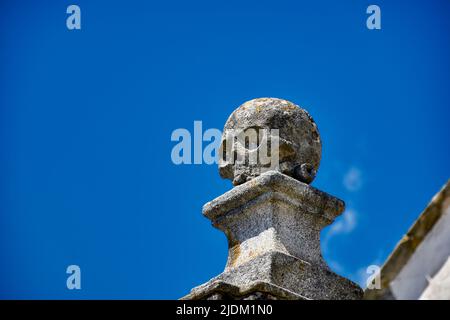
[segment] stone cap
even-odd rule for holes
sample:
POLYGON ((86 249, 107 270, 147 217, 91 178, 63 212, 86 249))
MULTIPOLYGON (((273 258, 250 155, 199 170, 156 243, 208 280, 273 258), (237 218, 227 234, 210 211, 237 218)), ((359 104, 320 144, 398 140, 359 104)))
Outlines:
POLYGON ((236 187, 215 199, 207 203, 203 207, 203 215, 213 222, 229 214, 233 214, 233 211, 266 194, 276 195, 277 193, 289 197, 290 202, 304 208, 310 213, 320 215, 328 224, 334 221, 335 218, 341 214, 345 207, 345 203, 341 200, 306 184, 277 171, 268 171, 253 179, 243 184, 236 187))

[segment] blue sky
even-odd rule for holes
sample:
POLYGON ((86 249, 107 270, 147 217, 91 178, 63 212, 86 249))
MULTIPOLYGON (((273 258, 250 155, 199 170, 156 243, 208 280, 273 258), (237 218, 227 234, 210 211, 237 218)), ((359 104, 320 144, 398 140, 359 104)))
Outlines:
POLYGON ((171 132, 179 127, 193 131, 194 120, 201 120, 204 128, 222 128, 229 114, 244 101, 258 97, 277 97, 291 100, 308 110, 318 125, 323 143, 323 157, 314 186, 346 201, 347 212, 322 234, 322 247, 326 259, 335 272, 362 282, 366 266, 382 263, 399 239, 449 177, 450 51, 450 1, 230 1, 172 1, 163 4, 150 1, 5 1, 0 4, 0 284, 0 298, 118 298, 167 299, 178 298, 222 271, 227 258, 227 239, 201 215, 202 205, 232 188, 230 181, 220 179, 216 165, 173 165, 170 154, 175 143, 170 141, 171 132), (66 27, 66 7, 74 3, 81 7, 82 30, 69 31, 66 27), (366 7, 374 3, 381 7, 382 30, 366 29, 366 7), (81 266, 82 290, 66 289, 66 267, 72 264, 81 266))

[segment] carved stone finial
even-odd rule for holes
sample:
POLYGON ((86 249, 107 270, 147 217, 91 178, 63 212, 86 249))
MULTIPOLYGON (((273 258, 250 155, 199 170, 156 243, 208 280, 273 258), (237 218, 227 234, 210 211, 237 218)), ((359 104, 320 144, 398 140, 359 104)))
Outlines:
MULTIPOLYGON (((321 153, 321 139, 316 124, 307 111, 288 101, 275 98, 258 98, 244 103, 231 114, 224 127, 224 134, 222 140, 222 150, 228 132, 232 131, 244 134, 251 129, 256 130, 261 138, 260 129, 278 129, 279 139, 278 144, 278 150, 271 150, 271 152, 278 152, 278 162, 276 166, 272 166, 271 170, 275 170, 308 184, 314 179, 320 163, 321 153)), ((234 185, 238 185, 248 181, 260 175, 265 170, 261 170, 264 165, 259 161, 251 166, 248 162, 238 162, 233 158, 225 161, 221 159, 219 163, 219 170, 221 177, 232 180, 234 185)), ((233 142, 233 149, 237 156, 247 160, 252 152, 257 152, 262 139, 258 138, 258 146, 252 150, 239 139, 233 142)))
MULTIPOLYGON (((259 132, 251 139, 233 139, 234 153, 249 161, 238 162, 224 161, 219 165, 221 176, 233 180, 234 188, 204 205, 202 214, 212 221, 213 226, 224 232, 228 241, 228 258, 224 272, 202 285, 192 289, 183 299, 361 299, 362 291, 358 285, 332 272, 321 255, 320 232, 343 212, 345 206, 343 201, 308 185, 312 180, 320 162, 321 142, 316 125, 306 111, 287 101, 271 98, 250 100, 235 110, 226 123, 225 130, 236 130, 240 132, 278 129, 278 135, 266 135, 267 140, 261 139, 259 132), (271 145, 270 151, 277 163, 249 162, 268 140, 280 142, 275 148, 271 145)), ((228 134, 224 132, 223 144, 229 143, 228 134)))

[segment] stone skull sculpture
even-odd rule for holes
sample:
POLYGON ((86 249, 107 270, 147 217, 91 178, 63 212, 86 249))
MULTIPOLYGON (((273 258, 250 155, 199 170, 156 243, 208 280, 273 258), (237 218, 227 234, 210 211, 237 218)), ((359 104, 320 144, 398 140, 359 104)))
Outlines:
POLYGON ((221 177, 232 180, 235 186, 249 181, 263 172, 269 170, 276 170, 303 182, 308 184, 312 182, 318 169, 321 157, 321 139, 316 124, 307 111, 288 101, 275 98, 257 98, 244 103, 232 113, 225 124, 222 138, 221 151, 219 157, 219 170, 221 177), (261 156, 267 151, 271 161, 263 163, 261 156), (250 133, 256 135, 256 139, 249 139, 250 133), (256 159, 256 161, 248 161, 248 159, 256 159), (245 161, 236 161, 238 158, 245 161))

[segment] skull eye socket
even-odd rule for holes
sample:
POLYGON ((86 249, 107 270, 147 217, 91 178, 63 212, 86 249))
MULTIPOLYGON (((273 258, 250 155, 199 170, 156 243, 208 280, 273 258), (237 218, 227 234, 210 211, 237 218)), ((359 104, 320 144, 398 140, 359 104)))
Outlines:
POLYGON ((245 129, 239 134, 237 139, 238 143, 246 149, 250 151, 252 151, 258 149, 264 137, 262 128, 255 126, 254 127, 250 127, 245 129))
POLYGON ((293 160, 294 159, 296 154, 293 144, 285 140, 282 140, 280 143, 279 148, 279 152, 280 160, 283 161, 293 160))

